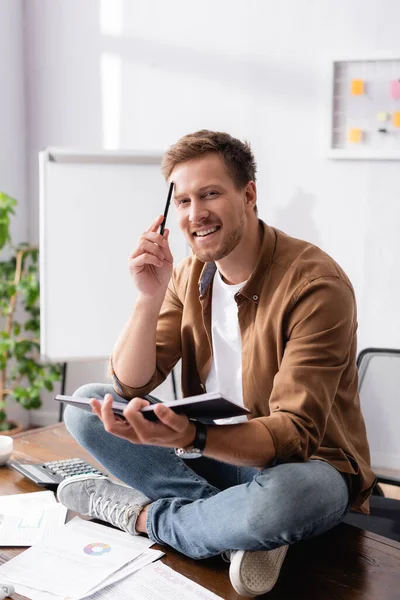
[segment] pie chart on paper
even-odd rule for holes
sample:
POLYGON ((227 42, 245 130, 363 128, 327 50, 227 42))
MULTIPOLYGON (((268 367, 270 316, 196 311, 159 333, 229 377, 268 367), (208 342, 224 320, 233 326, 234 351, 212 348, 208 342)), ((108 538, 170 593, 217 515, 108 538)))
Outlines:
POLYGON ((92 556, 100 556, 107 553, 111 551, 111 547, 108 544, 97 542, 86 545, 83 549, 84 553, 85 553, 92 556))

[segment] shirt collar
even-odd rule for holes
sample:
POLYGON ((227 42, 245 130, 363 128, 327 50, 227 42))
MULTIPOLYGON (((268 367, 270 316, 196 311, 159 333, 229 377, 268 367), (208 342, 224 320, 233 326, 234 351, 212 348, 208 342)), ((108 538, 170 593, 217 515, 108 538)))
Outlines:
MULTIPOLYGON (((253 271, 245 284, 239 293, 243 295, 253 302, 258 303, 265 277, 268 275, 272 262, 272 258, 275 250, 276 236, 274 229, 270 227, 259 218, 259 227, 261 231, 262 240, 259 257, 253 271)), ((200 275, 199 286, 200 298, 205 295, 215 274, 217 267, 214 262, 205 263, 200 275)))

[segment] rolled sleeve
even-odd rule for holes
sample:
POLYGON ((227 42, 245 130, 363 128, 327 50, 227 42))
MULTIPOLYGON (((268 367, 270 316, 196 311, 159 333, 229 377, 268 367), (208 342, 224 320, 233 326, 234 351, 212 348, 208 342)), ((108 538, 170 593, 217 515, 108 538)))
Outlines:
POLYGON ((323 438, 341 377, 349 361, 350 350, 355 337, 357 327, 355 302, 353 289, 338 277, 320 277, 305 284, 297 294, 288 313, 286 332, 287 340, 280 368, 274 379, 273 389, 269 400, 270 416, 257 418, 269 431, 274 442, 277 461, 286 461, 290 459, 306 461, 317 451, 323 438))
POLYGON ((127 385, 120 381, 115 372, 113 365, 113 360, 111 355, 109 365, 109 369, 110 375, 115 392, 120 396, 128 400, 132 399, 132 398, 145 395, 151 391, 156 387, 156 373, 154 373, 151 379, 146 385, 139 388, 135 388, 127 385))

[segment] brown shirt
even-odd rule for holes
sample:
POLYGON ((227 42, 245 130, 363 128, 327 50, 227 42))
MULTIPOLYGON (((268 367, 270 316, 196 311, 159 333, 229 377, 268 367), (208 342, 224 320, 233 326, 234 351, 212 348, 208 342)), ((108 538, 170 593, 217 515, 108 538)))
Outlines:
MULTIPOLYGON (((246 284, 235 296, 242 342, 242 379, 244 404, 251 412, 250 418, 259 420, 269 431, 274 442, 277 462, 305 461, 312 458, 326 460, 340 471, 350 475, 353 508, 368 513, 368 498, 375 480, 370 464, 369 450, 364 422, 360 409, 356 360, 356 342, 357 320, 354 292, 348 277, 332 258, 312 244, 291 237, 259 221, 262 244, 257 264, 246 284)), ((147 385, 141 388, 133 388, 120 382, 114 372, 114 386, 118 394, 128 398, 149 393, 163 381, 178 361, 182 357, 182 390, 184 396, 204 393, 212 356, 211 325, 211 302, 212 282, 217 266, 213 263, 203 263, 193 255, 183 260, 174 271, 160 314, 157 327, 157 359, 156 370, 147 385)))

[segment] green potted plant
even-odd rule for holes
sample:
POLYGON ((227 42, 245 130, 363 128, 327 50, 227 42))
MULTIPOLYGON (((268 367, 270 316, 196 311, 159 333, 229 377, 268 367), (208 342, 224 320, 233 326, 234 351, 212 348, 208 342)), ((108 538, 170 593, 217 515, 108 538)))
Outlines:
POLYGON ((0 434, 14 432, 19 426, 7 418, 7 403, 12 400, 17 402, 26 409, 38 409, 41 405, 41 394, 43 390, 53 391, 53 384, 61 378, 61 364, 43 364, 40 360, 40 317, 39 298, 40 290, 38 272, 38 248, 25 243, 14 245, 10 235, 10 217, 15 214, 16 200, 8 195, 0 192, 0 331, 0 434))

